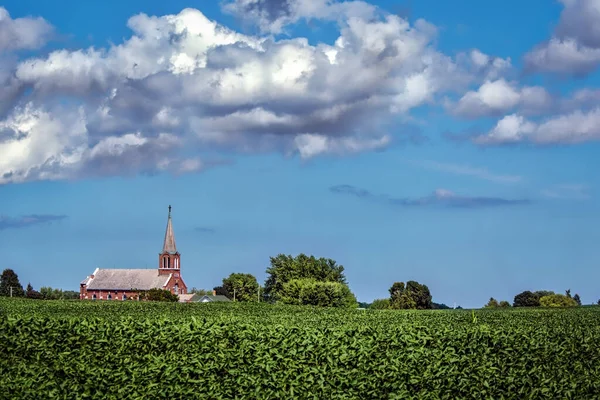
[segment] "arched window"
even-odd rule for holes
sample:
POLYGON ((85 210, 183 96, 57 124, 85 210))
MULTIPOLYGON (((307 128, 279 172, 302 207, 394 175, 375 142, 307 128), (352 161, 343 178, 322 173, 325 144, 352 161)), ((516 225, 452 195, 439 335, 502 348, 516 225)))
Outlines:
POLYGON ((94 293, 92 296, 92 300, 96 300, 97 299, 97 295, 94 293))
POLYGON ((126 294, 124 293, 122 296, 122 300, 126 300, 127 298, 126 294))
POLYGON ((175 284, 174 288, 174 292, 175 294, 179 294, 179 291, 178 284, 175 284))
POLYGON ((175 270, 176 269, 180 268, 179 267, 179 260, 176 258, 174 261, 175 270))
POLYGON ((111 300, 112 299, 112 295, 109 293, 108 292, 107 299, 107 300, 111 300))
POLYGON ((167 258, 165 257, 163 257, 163 268, 167 268, 167 258))

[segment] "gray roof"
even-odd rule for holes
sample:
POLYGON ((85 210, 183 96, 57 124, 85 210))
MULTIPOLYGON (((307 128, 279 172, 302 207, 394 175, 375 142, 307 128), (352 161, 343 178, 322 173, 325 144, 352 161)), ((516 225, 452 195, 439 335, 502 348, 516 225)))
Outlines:
POLYGON ((94 273, 94 278, 90 280, 87 286, 87 290, 128 290, 132 289, 145 290, 149 290, 153 288, 163 288, 168 281, 171 275, 158 275, 158 269, 97 269, 94 273))
POLYGON ((171 217, 171 206, 169 206, 169 210, 167 226, 164 241, 162 253, 169 253, 173 254, 177 252, 174 234, 171 217))
POLYGON ((230 299, 223 295, 203 295, 198 301, 203 302, 201 301, 207 300, 211 302, 215 301, 220 302, 218 301, 225 302, 231 301, 230 299))

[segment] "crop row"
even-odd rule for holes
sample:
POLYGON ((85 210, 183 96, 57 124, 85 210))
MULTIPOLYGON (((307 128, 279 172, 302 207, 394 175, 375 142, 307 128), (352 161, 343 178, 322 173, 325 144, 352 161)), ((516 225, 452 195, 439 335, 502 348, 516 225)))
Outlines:
POLYGON ((335 311, 297 307, 178 305, 117 303, 100 305, 81 302, 0 302, 0 398, 80 398, 125 399, 129 398, 254 399, 309 398, 326 399, 545 399, 600 399, 600 309, 467 312, 335 311))

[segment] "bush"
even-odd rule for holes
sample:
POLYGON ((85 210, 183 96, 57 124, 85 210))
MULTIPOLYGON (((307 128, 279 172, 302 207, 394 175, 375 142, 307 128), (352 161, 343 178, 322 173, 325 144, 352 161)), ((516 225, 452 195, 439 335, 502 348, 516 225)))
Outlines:
POLYGON ((543 307, 574 307, 578 306, 577 302, 572 298, 565 295, 557 294, 552 295, 544 296, 540 298, 540 305, 543 307))
POLYGON ((357 307, 358 303, 355 297, 351 292, 347 285, 337 282, 325 282, 312 279, 294 279, 284 283, 281 293, 279 302, 284 304, 303 305, 309 305, 327 307, 357 307))
POLYGON ((155 301, 172 302, 176 302, 180 299, 177 295, 172 293, 168 290, 154 288, 147 291, 139 291, 140 300, 155 301))
POLYGON ((389 309, 390 307, 390 299, 386 298, 387 299, 377 299, 373 301, 370 308, 373 309, 389 309))

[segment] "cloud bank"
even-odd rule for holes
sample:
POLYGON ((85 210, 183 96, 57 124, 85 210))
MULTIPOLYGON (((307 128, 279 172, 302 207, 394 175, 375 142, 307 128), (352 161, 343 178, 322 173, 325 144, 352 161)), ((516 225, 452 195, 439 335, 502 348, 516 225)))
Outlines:
MULTIPOLYGON (((307 158, 333 154, 340 155, 379 150, 402 138, 389 134, 389 123, 419 106, 435 103, 443 93, 461 93, 471 84, 500 77, 510 66, 510 61, 473 51, 449 57, 435 49, 436 28, 422 19, 412 23, 361 1, 319 1, 289 0, 285 2, 241 0, 223 4, 226 11, 244 16, 248 23, 257 24, 265 34, 250 35, 238 32, 210 20, 197 9, 184 9, 179 14, 159 16, 135 15, 127 23, 133 35, 122 43, 103 48, 52 51, 48 55, 0 61, 0 184, 34 180, 71 179, 94 176, 165 172, 180 173, 199 171, 224 161, 220 154, 275 152, 307 158), (276 39, 270 35, 297 21, 314 19, 336 21, 340 33, 334 42, 311 44, 303 37, 276 39)), ((0 39, 6 49, 39 47, 49 38, 52 28, 40 18, 14 19, 3 9, 0 38, 19 37, 19 41, 0 39)))
POLYGON ((64 215, 43 215, 34 214, 18 217, 14 217, 0 216, 0 230, 23 228, 49 223, 66 219, 68 217, 64 215))
POLYGON ((435 207, 450 208, 473 209, 504 206, 509 206, 526 205, 532 202, 527 199, 508 199, 496 197, 462 196, 444 189, 438 189, 429 195, 417 198, 404 198, 394 197, 383 194, 375 194, 365 189, 360 188, 350 185, 344 184, 330 187, 330 191, 336 194, 348 195, 375 202, 394 206, 405 207, 435 207))
POLYGON ((551 38, 547 41, 538 45, 524 56, 525 68, 532 72, 539 72, 575 76, 584 76, 595 70, 600 64, 600 0, 559 0, 565 7, 561 14, 559 22, 551 38))

